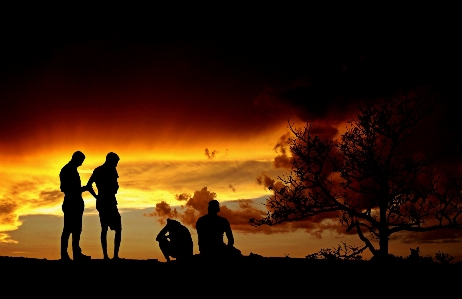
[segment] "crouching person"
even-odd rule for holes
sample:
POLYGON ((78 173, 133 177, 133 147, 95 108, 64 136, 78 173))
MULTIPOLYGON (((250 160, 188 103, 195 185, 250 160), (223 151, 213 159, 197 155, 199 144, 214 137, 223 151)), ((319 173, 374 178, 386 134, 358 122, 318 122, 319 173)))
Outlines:
POLYGON ((156 238, 159 243, 159 246, 164 256, 169 263, 170 261, 170 256, 178 260, 184 260, 193 257, 193 243, 191 235, 188 229, 178 221, 170 219, 167 219, 167 223, 165 227, 160 231, 156 238))

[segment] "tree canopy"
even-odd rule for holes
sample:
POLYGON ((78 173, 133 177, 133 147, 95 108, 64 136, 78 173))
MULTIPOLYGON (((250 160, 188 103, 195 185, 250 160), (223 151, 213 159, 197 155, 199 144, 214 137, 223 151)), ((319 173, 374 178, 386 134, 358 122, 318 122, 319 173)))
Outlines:
POLYGON ((266 202, 269 211, 266 217, 259 219, 249 219, 253 226, 270 225, 301 220, 324 213, 336 213, 340 223, 348 231, 355 230, 359 237, 364 243, 363 250, 368 248, 374 256, 383 257, 388 255, 390 235, 404 231, 422 232, 445 228, 462 228, 462 177, 438 168, 436 163, 414 144, 414 135, 434 107, 435 98, 416 93, 403 93, 394 97, 360 102, 356 115, 348 123, 346 132, 337 140, 324 140, 312 134, 309 125, 296 129, 292 123, 288 125, 294 137, 288 141, 292 155, 292 170, 288 175, 279 177, 282 184, 272 186, 273 194, 266 202), (373 244, 373 239, 378 240, 378 246, 373 244))

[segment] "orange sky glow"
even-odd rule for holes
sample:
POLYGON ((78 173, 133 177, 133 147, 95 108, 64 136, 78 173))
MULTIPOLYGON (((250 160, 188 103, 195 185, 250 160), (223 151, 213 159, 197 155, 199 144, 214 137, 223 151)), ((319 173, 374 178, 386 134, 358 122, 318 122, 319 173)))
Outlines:
MULTIPOLYGON (((290 224, 254 228, 247 223, 250 218, 266 216, 265 199, 272 195, 265 184, 289 172, 287 140, 289 133, 289 122, 299 127, 312 123, 314 132, 328 138, 340 138, 352 116, 357 99, 387 96, 405 87, 434 86, 438 97, 446 99, 448 95, 440 91, 450 85, 447 77, 436 77, 434 73, 442 74, 440 65, 432 59, 424 66, 419 65, 426 53, 417 54, 404 49, 381 49, 361 44, 339 48, 316 48, 314 42, 299 43, 293 35, 258 39, 234 36, 207 43, 198 36, 174 35, 157 35, 148 29, 134 34, 128 30, 82 32, 75 28, 65 40, 51 33, 39 38, 37 32, 28 32, 24 39, 6 48, 0 75, 0 255, 59 259, 59 240, 63 223, 61 207, 63 196, 59 189, 59 172, 77 149, 87 156, 79 171, 83 185, 87 182, 94 168, 102 164, 108 151, 116 152, 121 158, 118 167, 120 188, 117 196, 123 229, 120 256, 132 259, 164 259, 154 239, 168 217, 175 217, 188 227, 193 236, 194 252, 198 254, 195 219, 206 212, 206 203, 214 197, 222 203, 221 215, 229 219, 235 235, 235 245, 245 254, 255 253, 267 256, 303 257, 324 248, 336 247, 344 241, 352 245, 363 245, 357 236, 345 233, 336 220, 322 217, 290 224), (36 52, 28 52, 30 42, 36 44, 36 52)), ((440 250, 462 258, 460 233, 440 232, 418 237, 402 234, 391 241, 390 252, 407 257, 410 248, 420 246, 421 254, 433 255, 440 250)), ((99 237, 100 227, 94 199, 86 191, 81 246, 84 253, 102 259, 99 237)), ((444 127, 434 127, 430 121, 425 128, 428 135, 445 142, 445 149, 436 147, 432 152, 457 165, 461 161, 453 141, 459 132, 455 123, 445 123, 444 127)), ((435 119, 447 119, 447 113, 455 113, 445 105, 435 119)), ((408 41, 413 49, 417 49, 413 41, 408 41)), ((16 36, 7 35, 13 42, 16 36)))

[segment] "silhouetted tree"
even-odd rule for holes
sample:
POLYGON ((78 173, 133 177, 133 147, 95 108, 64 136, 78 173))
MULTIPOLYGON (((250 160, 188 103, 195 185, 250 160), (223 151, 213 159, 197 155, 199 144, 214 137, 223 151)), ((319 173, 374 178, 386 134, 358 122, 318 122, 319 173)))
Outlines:
POLYGON ((301 129, 296 129, 292 123, 288 125, 295 137, 288 141, 292 155, 292 172, 286 176, 278 177, 283 186, 274 185, 270 187, 274 193, 266 202, 269 212, 264 219, 250 219, 250 223, 255 226, 276 224, 300 220, 324 213, 337 213, 341 225, 345 226, 347 231, 355 230, 360 238, 375 257, 384 257, 389 255, 389 235, 403 231, 422 232, 445 228, 461 228, 462 203, 461 199, 462 181, 460 177, 452 176, 438 169, 432 161, 416 148, 412 138, 424 119, 432 110, 436 102, 430 97, 404 93, 393 98, 361 102, 356 115, 348 124, 346 133, 338 140, 324 140, 310 133, 310 124, 301 129), (378 238, 378 249, 371 241, 378 238))

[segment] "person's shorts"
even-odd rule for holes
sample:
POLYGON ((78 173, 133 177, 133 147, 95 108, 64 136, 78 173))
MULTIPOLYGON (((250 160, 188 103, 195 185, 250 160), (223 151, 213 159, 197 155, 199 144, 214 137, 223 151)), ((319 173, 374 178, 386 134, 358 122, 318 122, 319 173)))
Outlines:
POLYGON ((78 233, 82 231, 82 221, 83 211, 77 210, 73 211, 68 211, 64 212, 64 229, 62 230, 66 231, 74 233, 74 232, 78 233))
POLYGON ((114 208, 109 208, 103 209, 99 211, 99 215, 100 219, 101 227, 108 227, 112 230, 120 230, 121 228, 121 217, 117 207, 112 207, 114 208))

